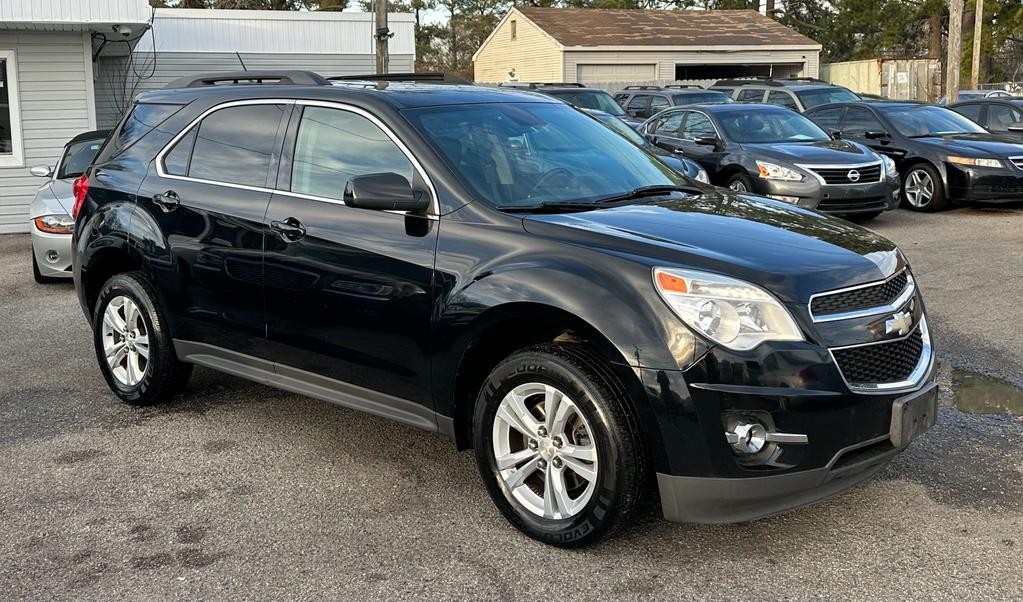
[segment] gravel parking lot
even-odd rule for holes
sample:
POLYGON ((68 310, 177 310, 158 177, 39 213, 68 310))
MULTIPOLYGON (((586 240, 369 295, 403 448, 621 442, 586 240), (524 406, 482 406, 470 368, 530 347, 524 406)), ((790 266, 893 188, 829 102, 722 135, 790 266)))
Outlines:
POLYGON ((713 527, 669 524, 654 516, 596 548, 561 551, 527 540, 505 522, 486 495, 470 454, 456 452, 445 438, 205 370, 197 370, 187 393, 165 406, 140 410, 119 403, 107 389, 95 364, 89 333, 69 284, 42 286, 32 282, 28 236, 0 236, 0 486, 0 596, 11 599, 196 599, 327 599, 345 597, 441 599, 621 599, 872 600, 893 599, 1002 600, 1023 598, 1023 420, 1009 416, 966 414, 952 407, 951 366, 1023 383, 1023 207, 961 209, 937 215, 892 212, 870 225, 904 247, 924 291, 943 366, 944 404, 938 426, 870 482, 828 502, 750 524, 713 527))

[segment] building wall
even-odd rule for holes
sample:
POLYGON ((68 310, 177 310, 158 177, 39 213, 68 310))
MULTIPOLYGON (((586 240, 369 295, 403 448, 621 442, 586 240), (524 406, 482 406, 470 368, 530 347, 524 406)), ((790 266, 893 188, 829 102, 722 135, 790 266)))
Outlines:
POLYGON ((514 12, 499 25, 494 34, 479 51, 474 62, 474 78, 477 83, 497 83, 509 81, 509 71, 514 70, 517 81, 527 81, 549 82, 562 80, 562 53, 559 45, 521 14, 514 12), (516 22, 516 40, 511 39, 512 20, 516 22))
MULTIPOLYGON (((96 66, 96 99, 97 121, 101 127, 109 127, 117 123, 126 108, 134 97, 141 93, 164 88, 170 82, 180 77, 212 72, 255 70, 293 69, 310 70, 326 76, 375 73, 375 57, 371 54, 308 54, 209 52, 159 52, 136 52, 134 69, 129 68, 126 57, 101 57, 96 66), (145 77, 140 79, 135 72, 145 77)), ((394 72, 414 72, 414 56, 410 54, 390 54, 390 70, 394 72)))
POLYGON ((41 164, 54 165, 67 141, 75 135, 95 128, 91 110, 92 98, 92 66, 87 34, 79 32, 0 31, 0 49, 14 49, 16 53, 21 126, 24 152, 24 165, 20 167, 0 167, 0 233, 28 231, 28 206, 43 179, 29 175, 29 167, 41 164))
POLYGON ((706 65, 776 64, 799 63, 804 65, 801 76, 817 77, 819 68, 819 50, 774 50, 767 48, 757 50, 728 51, 709 49, 704 51, 688 50, 636 50, 614 51, 586 50, 564 50, 564 62, 563 81, 576 82, 580 65, 614 64, 635 66, 636 80, 652 79, 644 75, 649 71, 643 66, 656 65, 656 81, 674 81, 676 64, 706 65))

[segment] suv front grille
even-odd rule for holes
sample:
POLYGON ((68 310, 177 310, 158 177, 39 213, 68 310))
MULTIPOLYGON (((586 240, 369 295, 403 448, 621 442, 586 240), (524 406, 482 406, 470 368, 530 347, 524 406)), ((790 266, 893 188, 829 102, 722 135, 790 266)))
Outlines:
POLYGON ((808 166, 807 168, 815 173, 823 179, 826 184, 851 184, 874 183, 879 182, 881 178, 881 165, 879 163, 874 165, 851 167, 816 167, 808 166), (854 172, 859 175, 854 180, 849 176, 854 172))
POLYGON ((908 272, 904 270, 888 280, 878 284, 835 293, 816 296, 811 302, 810 309, 814 317, 845 313, 890 305, 896 300, 909 284, 908 272))
POLYGON ((850 383, 863 383, 880 384, 907 381, 918 365, 924 348, 924 337, 919 326, 908 336, 899 340, 843 349, 837 349, 832 351, 835 360, 846 381, 850 383))
POLYGON ((1017 168, 1023 170, 1023 156, 1016 156, 1012 157, 1009 157, 1009 161, 1017 168))

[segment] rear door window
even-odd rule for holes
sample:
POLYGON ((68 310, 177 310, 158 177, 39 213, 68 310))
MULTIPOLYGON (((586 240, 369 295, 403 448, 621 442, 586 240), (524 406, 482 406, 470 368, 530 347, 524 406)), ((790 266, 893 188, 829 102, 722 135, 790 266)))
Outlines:
POLYGON ((279 123, 286 109, 286 105, 264 104, 229 107, 218 110, 207 116, 199 125, 194 136, 186 135, 165 158, 164 165, 169 174, 172 167, 180 172, 185 164, 184 176, 211 181, 261 187, 266 186, 271 159, 274 153, 279 123), (190 146, 190 158, 184 159, 190 146))
POLYGON ((651 116, 671 106, 671 104, 667 98, 659 95, 656 95, 651 97, 649 112, 651 116))
POLYGON ((785 91, 774 90, 768 93, 767 103, 785 107, 796 110, 798 106, 793 96, 785 91))
POLYGON ((981 114, 982 104, 969 104, 955 107, 950 107, 950 109, 966 117, 979 124, 981 124, 981 114))
POLYGON ((740 102, 760 102, 763 100, 765 89, 757 89, 747 88, 740 91, 736 100, 740 102))

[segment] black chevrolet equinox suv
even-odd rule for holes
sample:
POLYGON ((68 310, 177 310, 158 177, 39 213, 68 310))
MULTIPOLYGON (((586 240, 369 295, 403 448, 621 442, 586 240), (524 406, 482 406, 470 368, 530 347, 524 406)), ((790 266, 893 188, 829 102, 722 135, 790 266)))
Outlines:
POLYGON ((936 406, 931 337, 921 297, 906 259, 890 241, 845 221, 783 203, 690 182, 618 134, 561 102, 540 94, 483 87, 376 81, 332 82, 309 72, 247 73, 192 78, 140 96, 76 184, 73 274, 80 303, 92 328, 99 367, 113 392, 127 403, 149 405, 181 391, 196 364, 441 433, 475 454, 482 479, 501 513, 521 531, 546 543, 567 547, 591 544, 635 517, 655 499, 669 520, 709 523, 752 520, 828 497, 869 477, 935 422, 936 406))

